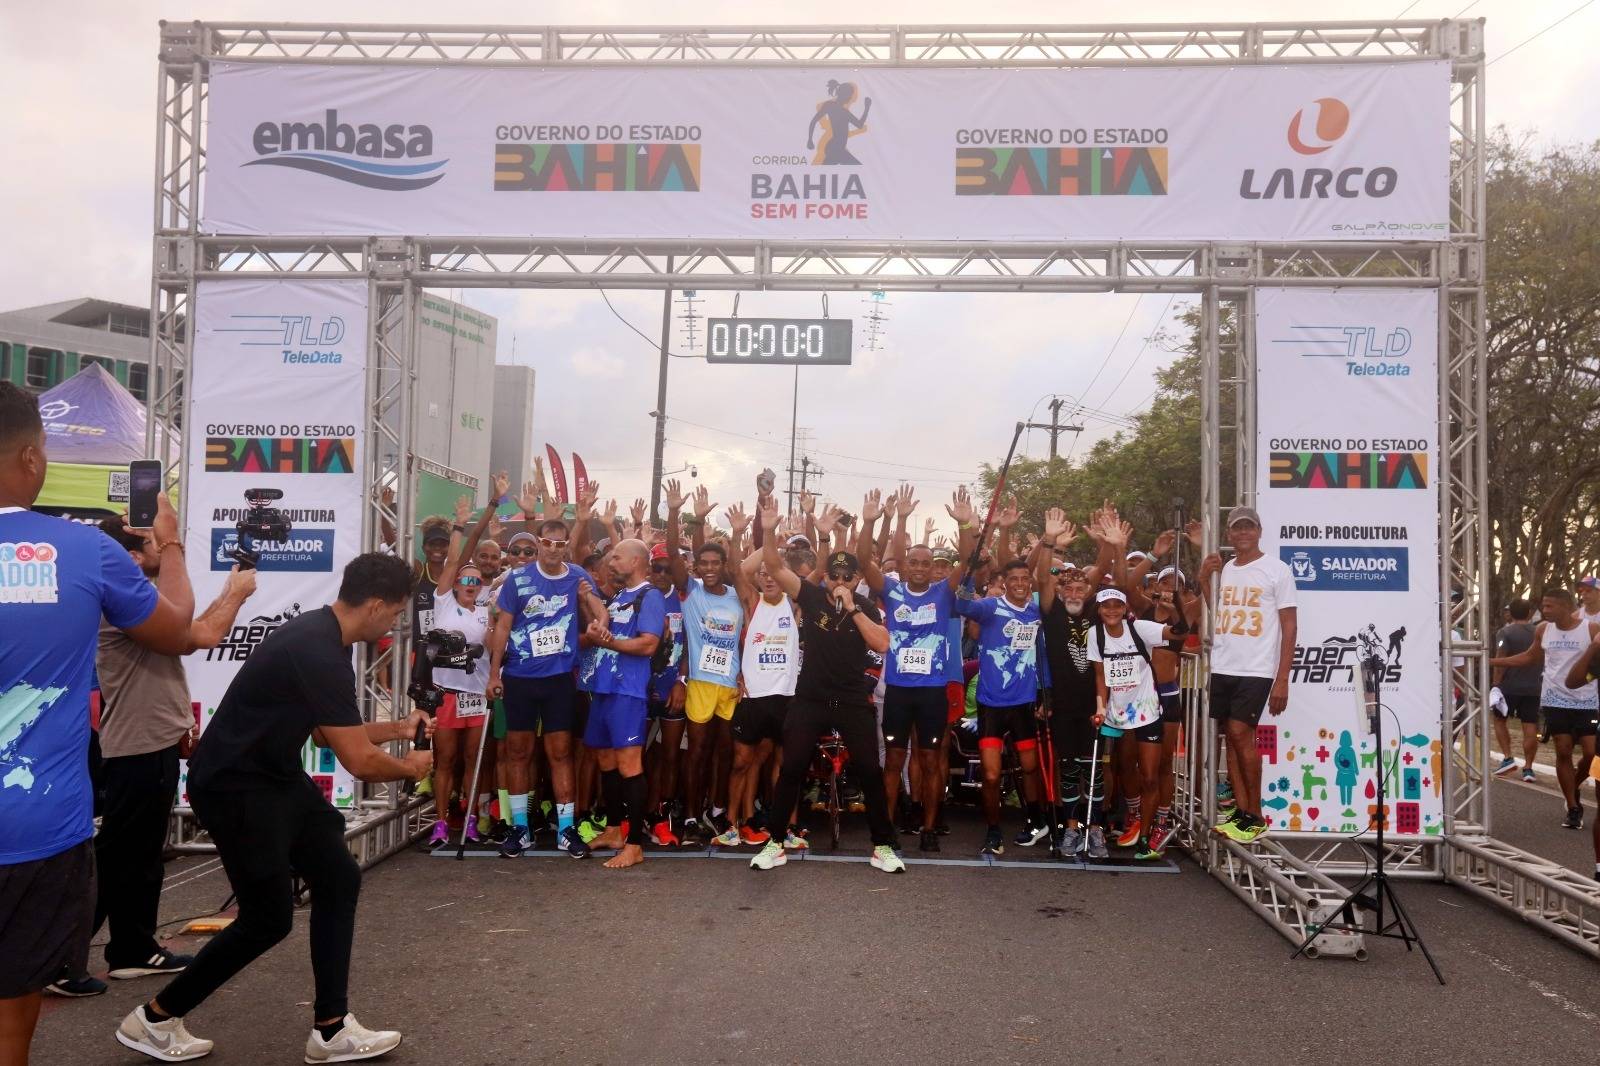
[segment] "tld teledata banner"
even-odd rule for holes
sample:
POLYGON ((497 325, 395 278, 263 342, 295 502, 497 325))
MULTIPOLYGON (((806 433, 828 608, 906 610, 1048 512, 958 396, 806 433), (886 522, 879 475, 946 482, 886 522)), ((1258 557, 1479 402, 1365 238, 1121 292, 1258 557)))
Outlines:
MULTIPOLYGON (((260 543, 256 592, 240 611, 234 626, 216 648, 195 652, 186 663, 192 699, 198 704, 202 730, 241 666, 270 633, 290 618, 333 601, 344 565, 360 552, 363 501, 362 474, 365 422, 367 287, 363 281, 219 280, 197 284, 185 446, 188 467, 186 540, 195 599, 201 610, 219 595, 234 563, 238 521, 247 514, 246 489, 278 489, 284 495, 273 503, 293 524, 287 543, 260 543)), ((334 760, 331 750, 307 747, 306 768, 337 807, 354 805, 354 779, 334 760)))
POLYGON ((1355 833, 1368 827, 1376 802, 1378 752, 1356 705, 1360 662, 1369 656, 1382 658, 1383 762, 1392 832, 1434 834, 1442 832, 1443 761, 1438 490, 1438 293, 1433 290, 1331 290, 1257 289, 1257 503, 1263 522, 1262 550, 1288 564, 1299 589, 1298 630, 1288 711, 1276 718, 1264 715, 1261 728, 1263 812, 1276 828, 1355 833))
POLYGON ((1445 61, 1313 65, 1099 69, 537 69, 230 63, 211 63, 203 229, 221 234, 514 236, 542 238, 1003 241, 1448 239, 1449 66, 1445 61))

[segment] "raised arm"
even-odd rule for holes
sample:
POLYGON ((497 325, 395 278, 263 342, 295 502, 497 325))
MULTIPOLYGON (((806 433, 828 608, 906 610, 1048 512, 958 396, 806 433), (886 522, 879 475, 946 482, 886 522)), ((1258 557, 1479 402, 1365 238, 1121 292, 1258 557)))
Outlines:
POLYGON ((158 595, 156 607, 143 622, 124 631, 138 644, 161 654, 174 655, 183 654, 187 649, 194 610, 194 601, 182 545, 178 538, 177 516, 166 493, 157 495, 157 514, 152 527, 147 530, 129 530, 149 536, 159 561, 159 571, 155 582, 158 595))
POLYGON ((590 539, 589 521, 597 500, 600 487, 598 482, 590 481, 583 491, 578 493, 574 506, 574 519, 569 536, 569 548, 568 557, 572 562, 580 564, 589 555, 590 539))
MULTIPOLYGON (((770 497, 761 503, 757 518, 764 532, 762 557, 769 574, 787 596, 792 598, 798 596, 801 584, 800 578, 788 566, 777 546, 776 530, 779 514, 775 498, 770 497)), ((825 567, 819 566, 819 571, 825 567)))
POLYGON ((254 569, 242 570, 236 565, 230 573, 218 598, 195 618, 189 629, 188 646, 184 654, 216 647, 231 630, 241 607, 256 589, 256 573, 254 569))
POLYGON ((684 499, 679 481, 675 479, 665 482, 667 511, 665 537, 670 574, 674 587, 681 597, 687 594, 688 566, 681 553, 681 511, 684 499))
POLYGON ((1528 649, 1515 655, 1494 657, 1489 660, 1490 666, 1512 668, 1542 664, 1544 658, 1543 643, 1544 630, 1550 623, 1542 622, 1536 627, 1534 640, 1528 649))
POLYGON ((1051 548, 1064 536, 1070 539, 1074 532, 1071 522, 1067 520, 1065 513, 1061 508, 1048 508, 1044 515, 1043 535, 1035 550, 1039 556, 1035 563, 1035 577, 1041 614, 1048 612, 1055 601, 1056 585, 1050 572, 1054 557, 1051 548))
POLYGON ((735 504, 725 513, 730 527, 728 569, 731 574, 736 593, 742 603, 749 601, 755 591, 755 586, 744 566, 749 557, 760 558, 752 552, 747 556, 744 539, 745 531, 752 525, 752 516, 744 511, 742 504, 735 504))
POLYGON ((958 535, 957 558, 947 581, 952 590, 958 590, 966 578, 972 558, 975 553, 978 532, 975 526, 975 514, 970 495, 964 485, 953 492, 951 504, 945 506, 948 515, 957 523, 958 535))
POLYGON ((692 510, 697 520, 692 530, 691 537, 692 547, 697 557, 706 542, 706 520, 715 505, 710 499, 707 487, 703 485, 697 488, 693 496, 692 510))
POLYGON ((1020 513, 1014 498, 1003 502, 996 514, 996 527, 997 537, 995 551, 996 566, 1003 572, 1005 566, 1015 555, 1011 540, 1011 535, 1020 518, 1020 513))
POLYGON ((881 490, 873 489, 866 494, 863 501, 854 553, 857 557, 862 575, 875 596, 883 594, 884 576, 879 564, 873 557, 872 552, 874 523, 883 511, 881 490))
POLYGON ((891 556, 903 561, 911 545, 908 529, 909 516, 916 510, 920 503, 916 498, 915 486, 904 482, 895 495, 895 529, 889 543, 888 550, 891 556))

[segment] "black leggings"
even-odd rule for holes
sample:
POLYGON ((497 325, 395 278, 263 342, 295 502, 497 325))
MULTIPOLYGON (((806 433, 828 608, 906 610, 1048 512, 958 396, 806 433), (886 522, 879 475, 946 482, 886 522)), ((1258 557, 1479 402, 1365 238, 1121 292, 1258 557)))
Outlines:
POLYGON ((300 875, 311 890, 310 951, 315 983, 314 1019, 340 1019, 348 1012, 347 987, 361 870, 344 844, 345 821, 307 777, 303 783, 271 790, 190 792, 195 814, 212 839, 238 900, 238 918, 202 948, 192 963, 156 996, 157 1006, 168 1015, 185 1016, 252 961, 289 935, 293 927, 292 871, 300 875))
POLYGON ((882 769, 878 759, 878 730, 875 712, 864 695, 856 700, 820 700, 796 695, 790 703, 783 731, 781 768, 774 796, 772 833, 781 842, 782 823, 795 806, 820 736, 829 729, 837 730, 849 754, 850 781, 862 787, 873 845, 895 845, 899 839, 888 816, 882 769))

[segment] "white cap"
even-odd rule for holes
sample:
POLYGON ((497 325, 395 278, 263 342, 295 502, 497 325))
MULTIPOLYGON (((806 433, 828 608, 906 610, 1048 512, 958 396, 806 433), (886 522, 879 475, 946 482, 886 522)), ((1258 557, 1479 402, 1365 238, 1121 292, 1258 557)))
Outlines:
POLYGON ((1103 589, 1097 593, 1095 598, 1097 603, 1101 603, 1114 600, 1127 604, 1127 596, 1118 588, 1112 587, 1103 589))
POLYGON ((1186 579, 1181 570, 1169 566, 1161 570, 1157 577, 1157 581, 1164 580, 1171 576, 1176 575, 1177 581, 1181 584, 1186 585, 1186 579))

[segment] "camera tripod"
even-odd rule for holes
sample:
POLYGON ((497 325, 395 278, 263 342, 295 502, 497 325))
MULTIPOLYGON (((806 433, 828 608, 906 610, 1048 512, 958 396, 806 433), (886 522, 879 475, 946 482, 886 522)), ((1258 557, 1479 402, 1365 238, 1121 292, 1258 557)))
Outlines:
POLYGON ((1380 691, 1385 661, 1381 656, 1369 655, 1361 664, 1361 675, 1370 728, 1377 753, 1376 838, 1376 864, 1374 870, 1348 893, 1333 912, 1339 919, 1316 925, 1308 924, 1310 931, 1291 956, 1297 959, 1323 933, 1329 931, 1346 932, 1402 940, 1408 952, 1416 944, 1441 986, 1446 983, 1437 964, 1429 952, 1417 927, 1404 908, 1386 872, 1384 835, 1387 818, 1386 776, 1383 765, 1382 709, 1380 691), (1373 912, 1375 917, 1372 928, 1366 928, 1356 913, 1357 908, 1373 912))

